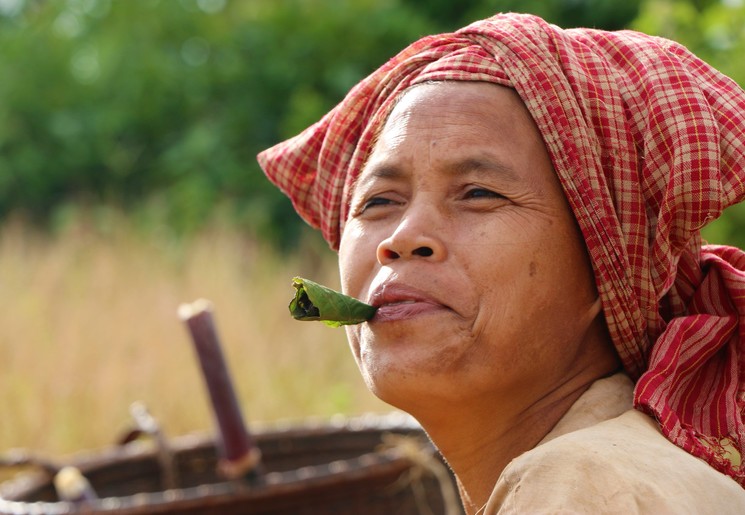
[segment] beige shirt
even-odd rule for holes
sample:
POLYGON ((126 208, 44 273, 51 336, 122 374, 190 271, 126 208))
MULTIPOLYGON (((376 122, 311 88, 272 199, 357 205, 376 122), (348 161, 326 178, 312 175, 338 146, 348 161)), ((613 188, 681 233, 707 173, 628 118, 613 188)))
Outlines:
POLYGON ((483 513, 556 514, 582 513, 593 514, 745 514, 745 490, 733 480, 671 443, 664 437, 653 419, 631 407, 633 384, 623 373, 596 382, 578 400, 538 446, 514 459, 501 474, 483 513))

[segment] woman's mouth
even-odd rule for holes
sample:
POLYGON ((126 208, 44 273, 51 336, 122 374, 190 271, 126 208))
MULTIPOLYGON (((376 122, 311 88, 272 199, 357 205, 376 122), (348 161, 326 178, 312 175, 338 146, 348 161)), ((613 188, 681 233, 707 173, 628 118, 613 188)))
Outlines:
POLYGON ((371 322, 384 322, 405 320, 433 313, 443 309, 442 305, 424 302, 410 301, 403 301, 394 303, 381 305, 377 311, 371 322))
POLYGON ((378 308, 376 313, 371 322, 384 322, 404 320, 430 314, 446 308, 444 305, 428 294, 411 287, 397 283, 386 283, 377 288, 371 296, 371 304, 378 308))

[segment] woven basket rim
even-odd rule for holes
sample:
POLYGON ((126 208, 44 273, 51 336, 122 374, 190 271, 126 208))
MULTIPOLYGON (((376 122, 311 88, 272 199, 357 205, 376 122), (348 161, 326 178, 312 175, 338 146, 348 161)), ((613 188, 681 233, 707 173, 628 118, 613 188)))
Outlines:
MULTIPOLYGON (((89 502, 86 507, 86 513, 151 513, 196 506, 200 503, 214 503, 229 497, 232 502, 250 501, 272 495, 290 495, 301 493, 302 489, 339 487, 386 474, 399 475, 414 465, 406 455, 396 448, 374 450, 348 459, 327 462, 282 472, 271 472, 265 475, 263 486, 247 488, 237 482, 222 482, 168 490, 102 498, 89 502)), ((285 438, 370 432, 423 432, 420 425, 411 417, 399 411, 386 414, 370 414, 353 417, 337 417, 278 421, 265 424, 258 424, 252 431, 259 445, 262 438, 280 435, 285 438)), ((10 500, 20 498, 22 491, 28 491, 41 481, 49 481, 49 475, 38 471, 23 474, 0 485, 0 513, 26 514, 47 513, 51 515, 76 512, 80 506, 66 501, 49 502, 10 500)), ((153 446, 137 441, 123 447, 109 447, 92 451, 81 451, 70 456, 69 462, 84 472, 105 464, 116 464, 123 460, 152 455, 156 452, 153 446)), ((207 433, 192 433, 168 439, 172 450, 177 453, 203 445, 214 445, 214 435, 207 433)), ((427 452, 435 452, 433 445, 427 452)))

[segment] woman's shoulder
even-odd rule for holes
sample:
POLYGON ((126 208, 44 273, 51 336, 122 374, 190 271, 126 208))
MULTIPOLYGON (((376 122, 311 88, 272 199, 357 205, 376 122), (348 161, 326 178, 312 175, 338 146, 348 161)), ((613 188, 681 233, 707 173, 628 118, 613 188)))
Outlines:
POLYGON ((617 417, 586 428, 565 434, 536 447, 513 460, 500 476, 488 506, 487 513, 503 512, 542 513, 745 513, 745 490, 733 480, 668 441, 660 432, 654 420, 639 411, 630 410, 617 417))

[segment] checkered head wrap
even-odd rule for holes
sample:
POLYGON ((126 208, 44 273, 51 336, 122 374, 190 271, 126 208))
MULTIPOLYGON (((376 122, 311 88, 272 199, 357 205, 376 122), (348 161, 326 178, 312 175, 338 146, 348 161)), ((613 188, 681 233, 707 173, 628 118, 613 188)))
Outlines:
POLYGON ((487 81, 516 89, 537 124, 587 245, 609 332, 627 373, 636 381, 634 405, 656 418, 668 439, 745 485, 745 468, 741 463, 745 443, 745 253, 737 248, 702 245, 698 231, 727 207, 745 198, 745 91, 674 42, 629 31, 608 32, 586 29, 563 30, 531 15, 503 14, 475 23, 454 33, 427 37, 412 44, 355 87, 339 105, 303 133, 260 154, 259 161, 269 178, 292 200, 298 213, 311 225, 320 229, 332 248, 337 248, 347 213, 351 186, 371 150, 373 137, 399 93, 420 82, 453 80, 487 81))

